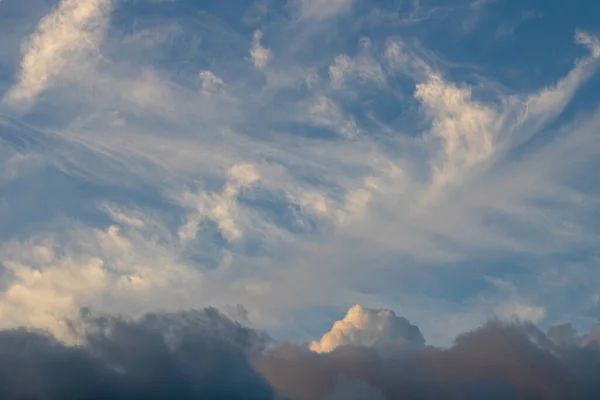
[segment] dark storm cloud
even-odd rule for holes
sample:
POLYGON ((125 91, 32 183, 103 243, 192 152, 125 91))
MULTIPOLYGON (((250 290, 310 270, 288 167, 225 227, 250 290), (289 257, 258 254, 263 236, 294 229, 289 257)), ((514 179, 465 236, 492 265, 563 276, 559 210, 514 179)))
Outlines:
POLYGON ((366 395, 356 395, 355 399, 549 399, 600 399, 600 354, 597 347, 586 347, 557 344, 531 324, 507 324, 496 321, 458 337, 454 346, 449 349, 426 347, 418 350, 396 347, 370 349, 362 347, 343 347, 327 354, 319 355, 293 344, 283 344, 267 352, 254 363, 280 393, 295 400, 333 399, 350 397, 336 397, 331 393, 340 392, 340 384, 355 385, 362 384, 366 395))
POLYGON ((265 343, 264 336, 230 321, 212 308, 203 311, 149 315, 136 322, 114 317, 97 317, 85 312, 83 327, 86 339, 85 347, 68 347, 46 335, 20 330, 0 332, 0 399, 96 400, 121 399, 273 399, 274 395, 268 384, 250 365, 247 354, 260 349, 265 343))
POLYGON ((341 347, 330 353, 317 354, 300 345, 283 342, 269 349, 266 335, 235 323, 213 309, 172 314, 150 314, 138 320, 95 314, 85 310, 79 323, 72 325, 84 344, 75 347, 66 345, 43 333, 18 330, 0 331, 0 399, 87 400, 171 399, 176 400, 199 399, 277 399, 279 395, 294 400, 496 399, 600 399, 600 349, 592 337, 595 331, 580 338, 569 325, 554 327, 546 335, 530 324, 492 322, 474 331, 458 336, 454 346, 448 349, 395 345, 370 348, 358 346, 341 347))

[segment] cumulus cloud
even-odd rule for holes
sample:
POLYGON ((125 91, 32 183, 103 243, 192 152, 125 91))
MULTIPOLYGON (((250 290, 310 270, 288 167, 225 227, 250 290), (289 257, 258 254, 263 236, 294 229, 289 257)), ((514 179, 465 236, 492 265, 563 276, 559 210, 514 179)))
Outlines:
POLYGON ((23 45, 24 52, 18 81, 5 96, 4 101, 10 104, 26 103, 32 100, 46 89, 61 73, 64 67, 68 65, 73 65, 88 52, 96 50, 101 43, 106 26, 108 15, 112 5, 112 0, 62 0, 56 9, 41 20, 36 31, 23 45))
POLYGON ((255 360, 255 365, 280 394, 292 400, 308 400, 337 397, 345 390, 360 399, 398 399, 407 398, 430 399, 450 398, 473 399, 506 399, 525 398, 548 399, 596 399, 600 390, 596 377, 600 370, 600 352, 597 347, 558 346, 531 323, 504 323, 495 321, 473 331, 458 336, 453 347, 446 349, 432 347, 412 348, 398 346, 382 352, 364 346, 344 346, 329 353, 317 354, 295 344, 280 344, 255 360))
POLYGON ((66 321, 75 317, 81 307, 99 305, 105 310, 114 311, 128 309, 135 314, 157 308, 166 309, 171 301, 180 306, 190 298, 183 288, 190 284, 197 289, 202 281, 202 273, 180 263, 170 249, 138 232, 140 226, 135 219, 117 213, 116 218, 124 221, 121 226, 111 225, 104 229, 87 230, 71 226, 72 233, 77 239, 62 243, 52 236, 40 235, 34 240, 22 242, 11 241, 0 246, 0 264, 4 269, 3 291, 0 295, 0 329, 24 327, 47 330, 60 339, 69 342, 74 341, 66 321))
POLYGON ((390 345, 385 350, 356 343, 339 347, 328 353, 315 353, 303 345, 284 342, 270 346, 271 341, 266 334, 233 322, 214 308, 173 313, 152 313, 137 319, 97 313, 85 308, 69 325, 78 343, 67 345, 46 333, 21 329, 0 331, 0 396, 4 399, 38 398, 62 400, 90 398, 124 400, 142 398, 186 400, 201 398, 275 400, 375 400, 413 398, 431 400, 445 398, 508 400, 518 398, 587 400, 598 397, 600 390, 596 377, 600 372, 600 347, 582 341, 558 343, 556 338, 574 336, 568 326, 561 326, 545 334, 530 323, 493 321, 475 330, 458 336, 453 346, 446 349, 420 346, 390 345))
POLYGON ((149 314, 137 321, 106 315, 96 315, 84 310, 81 320, 72 327, 80 333, 80 345, 68 346, 45 334, 18 330, 0 332, 0 397, 8 400, 28 398, 33 399, 136 399, 143 398, 166 399, 272 399, 276 398, 268 383, 251 366, 248 355, 261 349, 265 343, 264 335, 230 321, 214 309, 173 314, 149 314))
POLYGON ((378 310, 366 309, 359 305, 352 306, 342 320, 335 322, 331 330, 325 334, 319 341, 313 341, 310 346, 310 350, 320 353, 332 352, 339 347, 348 345, 377 346, 404 344, 411 346, 424 346, 425 341, 419 329, 404 318, 396 315, 392 310, 378 310))
POLYGON ((250 50, 250 56, 255 67, 260 70, 265 69, 271 60, 273 55, 271 50, 265 47, 261 44, 261 40, 263 35, 262 31, 256 30, 254 33, 252 43, 250 50))

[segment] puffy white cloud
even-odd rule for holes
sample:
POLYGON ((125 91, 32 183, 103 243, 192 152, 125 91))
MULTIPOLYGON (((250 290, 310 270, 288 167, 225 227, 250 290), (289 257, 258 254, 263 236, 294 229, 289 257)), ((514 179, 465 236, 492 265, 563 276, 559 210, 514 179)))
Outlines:
POLYGON ((164 308, 169 301, 164 294, 165 290, 178 306, 189 299, 189 288, 183 289, 186 285, 199 286, 203 274, 180 263, 169 247, 131 231, 113 225, 104 230, 73 228, 73 236, 65 245, 49 239, 22 242, 12 241, 0 246, 0 264, 12 273, 5 282, 6 288, 0 295, 0 329, 24 327, 47 330, 63 340, 71 342, 72 338, 68 320, 77 319, 80 308, 89 306, 119 312, 127 309, 134 313, 158 307, 164 308))
POLYGON ((413 346, 423 346, 425 341, 418 327, 412 324, 404 318, 396 315, 392 310, 380 310, 366 309, 358 304, 350 308, 344 319, 335 322, 331 330, 323 335, 321 340, 311 342, 310 349, 315 352, 322 353, 328 353, 341 346, 347 345, 376 346, 399 344, 405 344, 413 346))
POLYGON ((254 33, 252 43, 250 50, 250 56, 255 67, 256 68, 261 70, 266 68, 273 56, 272 51, 261 44, 262 35, 262 31, 256 30, 254 33))
POLYGON ((40 21, 36 31, 24 44, 24 53, 18 82, 11 89, 5 97, 4 101, 13 104, 31 101, 48 87, 61 73, 63 68, 68 65, 76 65, 80 58, 88 52, 96 50, 101 43, 106 26, 108 15, 112 5, 112 0, 62 0, 56 9, 40 21))

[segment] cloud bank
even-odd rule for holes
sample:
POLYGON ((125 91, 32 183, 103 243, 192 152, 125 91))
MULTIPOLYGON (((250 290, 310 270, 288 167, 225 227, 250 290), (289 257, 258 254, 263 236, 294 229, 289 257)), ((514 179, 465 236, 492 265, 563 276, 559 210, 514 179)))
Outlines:
MULTIPOLYGON (((140 398, 163 399, 220 399, 359 400, 460 398, 465 399, 594 399, 600 394, 597 376, 600 371, 600 346, 593 340, 567 341, 558 339, 573 336, 566 325, 554 328, 546 335, 530 323, 493 321, 475 330, 458 336, 453 346, 443 349, 429 346, 411 347, 396 343, 384 347, 346 344, 326 353, 313 352, 305 345, 285 343, 270 345, 270 339, 264 334, 231 321, 214 308, 193 311, 149 314, 136 320, 82 310, 80 317, 70 325, 79 342, 68 346, 45 333, 21 329, 0 331, 0 394, 3 399, 133 399, 140 398)), ((372 312, 371 316, 383 315, 384 311, 372 312)), ((355 306, 348 314, 358 313, 355 306)))

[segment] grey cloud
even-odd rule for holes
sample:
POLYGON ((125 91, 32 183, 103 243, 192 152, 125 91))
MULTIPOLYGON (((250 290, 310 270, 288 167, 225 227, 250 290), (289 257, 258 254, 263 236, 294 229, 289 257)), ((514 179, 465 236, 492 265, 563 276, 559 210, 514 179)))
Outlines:
POLYGON ((229 320, 216 309, 149 315, 137 320, 83 311, 79 320, 71 326, 82 345, 70 347, 44 333, 21 330, 0 331, 0 399, 94 400, 113 399, 285 399, 296 400, 492 399, 596 399, 600 393, 600 346, 586 345, 568 325, 552 328, 546 335, 530 323, 507 323, 493 321, 476 330, 459 336, 452 348, 413 347, 396 344, 372 347, 349 345, 321 354, 310 351, 306 345, 283 343, 270 347, 267 335, 229 320))
POLYGON ((83 323, 72 326, 83 334, 85 346, 69 347, 44 334, 20 330, 0 331, 0 399, 46 399, 50 400, 115 399, 274 399, 275 395, 264 379, 254 371, 246 354, 264 347, 265 336, 228 320, 213 308, 202 311, 185 312, 174 314, 151 314, 137 321, 108 316, 97 316, 88 312, 83 313, 83 323))
POLYGON ((531 324, 519 323, 506 323, 494 321, 472 332, 459 336, 453 347, 446 349, 427 347, 420 349, 411 349, 401 346, 379 349, 351 346, 341 347, 328 354, 314 354, 294 344, 283 344, 269 351, 254 362, 257 367, 281 394, 295 400, 309 400, 335 397, 339 390, 339 378, 344 377, 365 392, 370 390, 374 399, 562 399, 592 399, 600 396, 600 385, 596 377, 600 375, 600 353, 598 348, 573 346, 560 346, 531 324))

